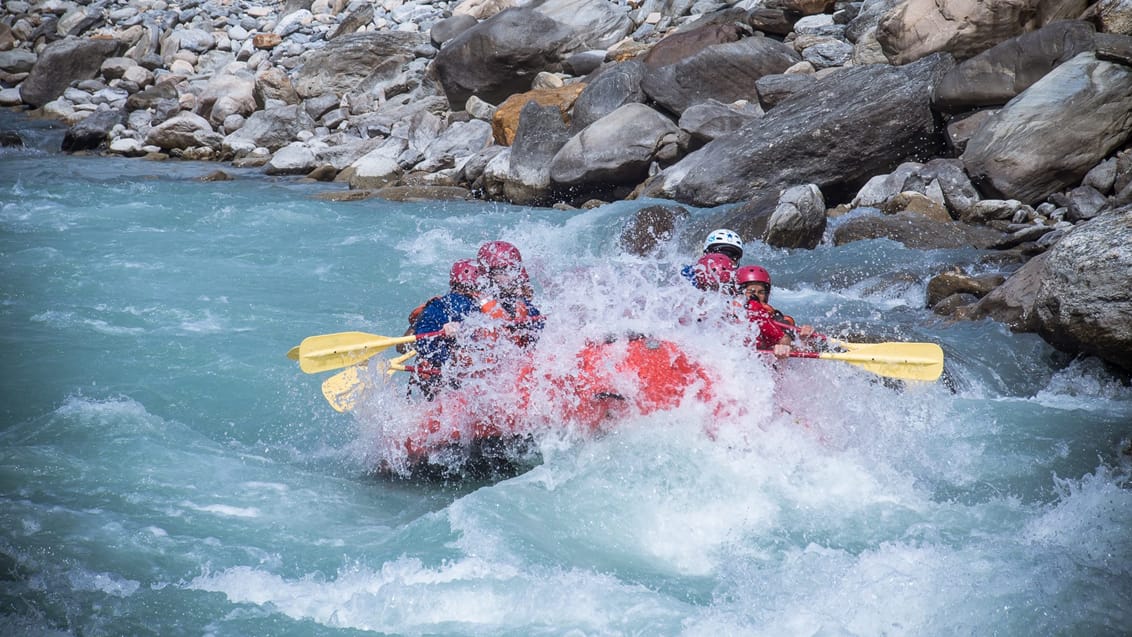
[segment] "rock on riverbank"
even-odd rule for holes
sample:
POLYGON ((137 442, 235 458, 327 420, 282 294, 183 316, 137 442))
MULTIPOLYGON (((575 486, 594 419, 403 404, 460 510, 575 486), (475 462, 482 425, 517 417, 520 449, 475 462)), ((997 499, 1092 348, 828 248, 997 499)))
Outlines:
MULTIPOLYGON (((1132 267, 1126 240, 1132 209, 1132 7, 1129 1, 793 0, 479 0, 449 1, 245 0, 10 0, 0 4, 0 103, 67 122, 66 151, 214 160, 347 184, 359 196, 484 197, 535 205, 578 205, 586 201, 646 196, 714 209, 691 217, 677 205, 642 210, 642 219, 663 219, 677 238, 723 224, 775 246, 798 248, 884 236, 920 248, 967 246, 999 251, 994 263, 964 263, 929 282, 926 302, 939 313, 958 318, 989 316, 1040 334, 1060 349, 1096 355, 1132 372, 1132 267), (827 220, 854 211, 831 232, 827 220)), ((635 220, 626 233, 626 248, 644 252, 654 243, 635 220)))

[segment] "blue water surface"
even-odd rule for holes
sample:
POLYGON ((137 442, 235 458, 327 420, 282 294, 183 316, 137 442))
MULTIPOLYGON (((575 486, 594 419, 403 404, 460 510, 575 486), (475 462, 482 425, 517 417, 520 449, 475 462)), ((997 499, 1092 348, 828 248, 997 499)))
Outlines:
POLYGON ((0 409, 0 633, 11 635, 1121 635, 1132 625, 1132 500, 1129 485, 1132 393, 1094 360, 1074 360, 992 322, 949 322, 923 308, 924 280, 954 264, 977 264, 983 255, 974 250, 916 251, 882 240, 793 252, 750 242, 745 259, 775 273, 775 304, 830 335, 940 343, 948 360, 943 381, 900 386, 838 361, 790 361, 776 368, 745 351, 736 335, 677 321, 689 289, 674 274, 696 251, 691 236, 646 259, 622 253, 616 236, 641 201, 571 212, 485 203, 330 202, 317 195, 342 188, 212 164, 58 154, 59 129, 4 113, 3 124, 21 130, 28 147, 0 150, 0 340, 5 354, 0 409), (409 309, 446 288, 448 265, 496 237, 519 244, 549 320, 540 347, 566 353, 583 337, 636 330, 674 339, 716 372, 716 391, 743 407, 726 417, 692 401, 676 409, 630 419, 596 440, 551 432, 540 442, 541 462, 515 477, 430 483, 375 476, 375 461, 424 407, 405 398, 404 379, 396 377, 357 413, 335 413, 320 394, 324 375, 304 375, 284 353, 308 335, 350 330, 400 336, 409 309), (202 181, 219 168, 232 180, 202 181))

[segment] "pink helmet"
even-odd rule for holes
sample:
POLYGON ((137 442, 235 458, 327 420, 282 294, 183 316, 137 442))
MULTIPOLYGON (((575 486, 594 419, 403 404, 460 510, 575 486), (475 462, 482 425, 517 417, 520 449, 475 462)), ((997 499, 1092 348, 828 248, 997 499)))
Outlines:
POLYGON ((482 245, 477 252, 477 258, 481 267, 485 269, 501 268, 506 269, 516 268, 522 266, 522 257, 517 247, 510 243, 503 241, 491 241, 482 245))
POLYGON ((709 253, 701 257, 693 267, 695 286, 700 289, 718 289, 723 285, 730 284, 733 277, 733 267, 731 261, 727 256, 717 253, 709 253))
POLYGON ((771 278, 768 271, 764 268, 760 266, 748 265, 739 268, 736 272, 736 281, 738 285, 755 282, 765 283, 768 287, 771 286, 771 278))
POLYGON ((454 288, 459 286, 472 288, 477 286, 481 275, 481 271, 476 261, 472 259, 462 259, 455 262, 452 267, 450 274, 450 286, 454 288))

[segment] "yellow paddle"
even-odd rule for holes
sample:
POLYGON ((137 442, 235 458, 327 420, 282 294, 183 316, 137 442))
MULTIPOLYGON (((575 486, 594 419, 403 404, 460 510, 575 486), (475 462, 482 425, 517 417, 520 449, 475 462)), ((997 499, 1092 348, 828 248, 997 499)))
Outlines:
MULTIPOLYGON (((814 331, 811 336, 824 340, 829 343, 847 350, 854 351, 869 344, 852 343, 840 340, 814 331)), ((799 327, 785 322, 773 321, 777 326, 795 333, 799 332, 799 327)))
POLYGON ((301 370, 307 373, 316 373, 356 365, 385 350, 396 345, 414 342, 421 338, 428 338, 443 335, 442 331, 398 337, 389 337, 359 332, 346 332, 308 337, 299 345, 299 362, 301 370))
POLYGON ((344 412, 352 410, 358 401, 365 392, 368 386, 365 372, 366 365, 360 364, 351 367, 326 379, 322 385, 322 393, 332 408, 339 412, 344 412))
POLYGON ((852 351, 841 353, 825 353, 798 351, 791 352, 791 357, 808 358, 817 358, 843 361, 878 375, 902 380, 935 381, 941 376, 943 369, 943 352, 939 345, 932 343, 906 343, 893 342, 872 344, 854 344, 852 351))
POLYGON ((299 356, 300 346, 293 346, 287 353, 287 358, 297 361, 299 360, 299 356))
MULTIPOLYGON (((381 371, 375 371, 372 375, 366 373, 366 365, 358 364, 328 378, 322 383, 322 392, 327 401, 336 411, 341 412, 351 411, 356 405, 358 400, 365 394, 369 386, 366 380, 373 380, 381 371)), ((416 354, 413 349, 405 354, 385 362, 381 365, 388 368, 383 371, 387 375, 391 375, 396 371, 407 371, 403 363, 416 354)))

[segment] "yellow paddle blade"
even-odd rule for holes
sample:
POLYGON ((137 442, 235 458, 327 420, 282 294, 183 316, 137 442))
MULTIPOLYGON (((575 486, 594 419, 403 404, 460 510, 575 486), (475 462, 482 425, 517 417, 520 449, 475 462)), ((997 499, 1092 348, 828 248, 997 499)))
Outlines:
POLYGON ((878 375, 897 379, 923 381, 935 381, 941 376, 943 369, 943 352, 939 345, 932 343, 879 343, 858 345, 853 351, 842 353, 820 353, 819 358, 844 361, 878 375))
POLYGON ((360 399, 365 393, 368 387, 365 375, 366 365, 355 365, 326 379, 322 385, 322 392, 329 404, 338 412, 344 412, 352 410, 360 399))
POLYGON ((388 348, 403 343, 415 342, 418 336, 412 335, 394 338, 358 332, 344 332, 339 333, 307 337, 299 346, 299 358, 300 368, 307 373, 314 373, 347 367, 360 363, 388 348))
POLYGON ((345 370, 326 379, 322 385, 322 392, 329 404, 338 412, 352 411, 369 388, 373 378, 379 378, 383 372, 391 377, 396 371, 405 371, 404 362, 417 354, 414 349, 404 354, 388 361, 378 361, 376 368, 373 372, 367 372, 367 365, 361 364, 349 367, 345 370))
POLYGON ((299 358, 300 346, 293 346, 287 353, 287 358, 297 361, 299 358))

